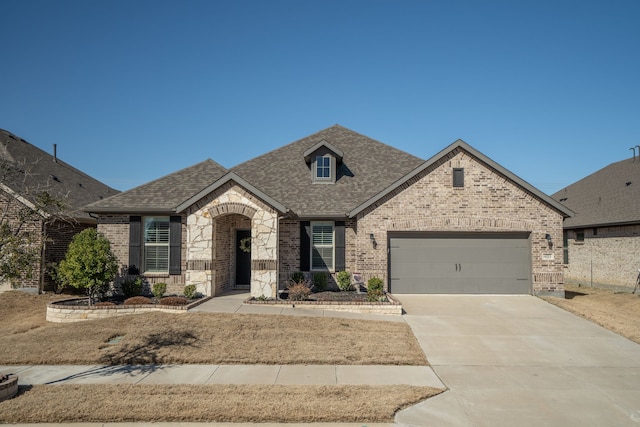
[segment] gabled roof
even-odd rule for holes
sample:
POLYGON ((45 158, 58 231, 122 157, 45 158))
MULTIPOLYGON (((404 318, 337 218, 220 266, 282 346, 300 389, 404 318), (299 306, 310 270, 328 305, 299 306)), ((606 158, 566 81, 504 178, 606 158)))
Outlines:
POLYGON ((345 218, 347 213, 399 179, 422 163, 421 159, 412 155, 338 125, 333 126, 243 163, 231 169, 235 173, 254 185, 258 189, 289 208, 292 215, 301 218, 345 218), (318 148, 324 144, 337 154, 343 154, 343 163, 338 167, 336 183, 331 184, 316 184, 312 183, 310 167, 305 160, 305 154, 318 148))
POLYGON ((2 188, 20 198, 22 202, 33 206, 35 194, 39 192, 46 191, 51 197, 64 203, 68 208, 66 214, 77 220, 85 222, 95 222, 95 220, 82 210, 82 207, 97 200, 104 199, 120 192, 106 185, 19 137, 5 130, 0 129, 0 175, 2 179, 2 188), (12 172, 7 173, 10 168, 12 172))
POLYGON ((339 163, 341 163, 344 156, 344 152, 326 141, 322 140, 311 147, 304 152, 303 155, 307 164, 311 163, 311 155, 317 150, 322 147, 324 147, 334 153, 339 163))
POLYGON ((403 184, 446 156, 453 151, 460 148, 500 174, 506 177, 539 199, 555 208, 566 217, 572 216, 573 212, 569 209, 506 169, 483 154, 462 140, 459 139, 432 157, 421 164, 413 170, 396 181, 372 197, 349 212, 349 217, 353 217, 399 187, 403 184))
POLYGON ((227 169, 210 159, 199 163, 137 187, 110 198, 93 203, 85 207, 86 211, 100 213, 158 213, 177 212, 177 207, 181 205, 227 173, 227 169))
POLYGON ((640 223, 640 160, 629 159, 613 163, 553 194, 552 197, 570 208, 576 212, 575 216, 564 221, 564 228, 575 228, 640 223))

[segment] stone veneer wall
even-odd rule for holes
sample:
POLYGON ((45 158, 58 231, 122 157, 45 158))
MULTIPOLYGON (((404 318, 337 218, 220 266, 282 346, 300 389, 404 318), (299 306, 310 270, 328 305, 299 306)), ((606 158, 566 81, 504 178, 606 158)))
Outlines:
MULTIPOLYGON (((188 243, 186 247, 187 257, 187 280, 191 283, 197 284, 199 290, 206 295, 213 295, 231 284, 235 270, 233 266, 235 233, 231 231, 235 225, 226 223, 224 217, 231 214, 241 215, 251 220, 252 239, 251 248, 251 295, 255 297, 264 296, 275 296, 276 287, 277 212, 235 183, 229 182, 197 202, 188 209, 187 216, 188 243), (219 221, 219 225, 213 226, 219 221)), ((236 223, 235 226, 244 228, 244 223, 236 223)))
POLYGON ((358 215, 356 250, 357 255, 354 269, 369 275, 375 275, 387 282, 387 231, 470 231, 474 232, 529 231, 532 251, 532 275, 533 293, 560 295, 564 294, 562 255, 562 215, 464 151, 459 148, 368 209, 358 215), (453 168, 464 168, 464 187, 453 188, 453 168), (369 237, 370 232, 374 234, 379 245, 373 250, 369 237), (546 233, 551 234, 555 246, 550 249, 545 238, 546 233))
POLYGON ((590 228, 579 230, 568 230, 568 253, 569 261, 565 271, 565 282, 586 285, 624 287, 632 289, 635 285, 640 267, 640 225, 621 226, 590 228), (584 231, 584 242, 576 242, 576 231, 584 231))
MULTIPOLYGON (((121 283, 127 280, 132 279, 139 276, 130 276, 127 274, 129 259, 129 215, 99 215, 97 230, 110 240, 111 248, 115 255, 121 268, 114 284, 115 289, 119 291, 121 283)), ((186 257, 186 253, 182 249, 181 256, 181 274, 177 275, 161 274, 156 273, 150 274, 142 274, 144 285, 143 292, 150 294, 153 284, 163 282, 167 284, 167 294, 182 294, 186 283, 185 279, 186 257)), ((186 243, 186 228, 185 219, 183 216, 182 223, 182 232, 181 234, 183 249, 186 243)))

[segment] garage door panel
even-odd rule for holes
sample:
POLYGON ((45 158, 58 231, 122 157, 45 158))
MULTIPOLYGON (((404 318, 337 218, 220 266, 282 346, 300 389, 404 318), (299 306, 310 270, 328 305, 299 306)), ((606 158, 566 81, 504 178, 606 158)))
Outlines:
POLYGON ((467 293, 526 294, 530 293, 531 264, 530 259, 530 243, 527 235, 495 234, 488 236, 475 235, 471 233, 460 233, 460 239, 451 234, 444 238, 432 237, 391 237, 389 241, 390 247, 390 289, 392 293, 467 293))

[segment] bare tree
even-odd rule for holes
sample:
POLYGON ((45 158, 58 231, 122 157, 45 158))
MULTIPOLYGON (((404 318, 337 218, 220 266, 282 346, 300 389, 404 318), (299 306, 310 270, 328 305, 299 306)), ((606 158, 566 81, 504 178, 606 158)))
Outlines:
POLYGON ((37 160, 29 164, 25 161, 17 161, 6 159, 0 159, 0 283, 8 281, 15 285, 19 279, 28 279, 32 278, 40 265, 43 248, 47 241, 46 230, 46 225, 59 221, 69 222, 74 220, 65 215, 66 206, 62 197, 56 197, 52 195, 50 177, 39 176, 34 172, 37 168, 37 160))

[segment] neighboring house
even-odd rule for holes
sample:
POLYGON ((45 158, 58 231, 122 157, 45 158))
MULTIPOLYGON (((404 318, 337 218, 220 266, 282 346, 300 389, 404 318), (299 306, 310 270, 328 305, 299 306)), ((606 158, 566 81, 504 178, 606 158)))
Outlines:
POLYGON ((186 284, 195 284, 205 295, 218 295, 237 286, 248 285, 253 296, 276 297, 278 289, 285 289, 294 272, 327 272, 334 281, 334 273, 343 270, 360 273, 365 281, 374 276, 381 278, 391 293, 438 293, 563 294, 562 221, 572 212, 459 139, 427 161, 336 125, 226 170, 211 159, 115 196, 89 205, 85 209, 98 217, 98 229, 109 238, 121 263, 129 266, 130 274, 142 274, 150 283, 163 281, 176 291, 186 284))
MULTIPOLYGON (((38 195, 45 193, 65 206, 56 216, 42 215, 37 219, 23 224, 24 228, 34 232, 38 236, 36 245, 44 244, 39 261, 31 278, 22 279, 11 285, 27 290, 39 291, 55 289, 55 284, 46 270, 48 263, 56 263, 63 259, 69 244, 75 234, 88 227, 95 227, 98 221, 80 208, 92 202, 115 195, 119 192, 103 184, 57 158, 54 145, 54 155, 45 152, 21 138, 5 130, 0 130, 0 175, 2 179, 0 183, 0 216, 15 225, 22 208, 36 209, 38 195)), ((5 288, 11 284, 4 284, 5 288)))
POLYGON ((611 285, 634 288, 640 267, 640 158, 634 158, 613 163, 557 192, 551 196, 574 211, 576 216, 564 220, 565 274, 567 282, 586 285, 611 285))

